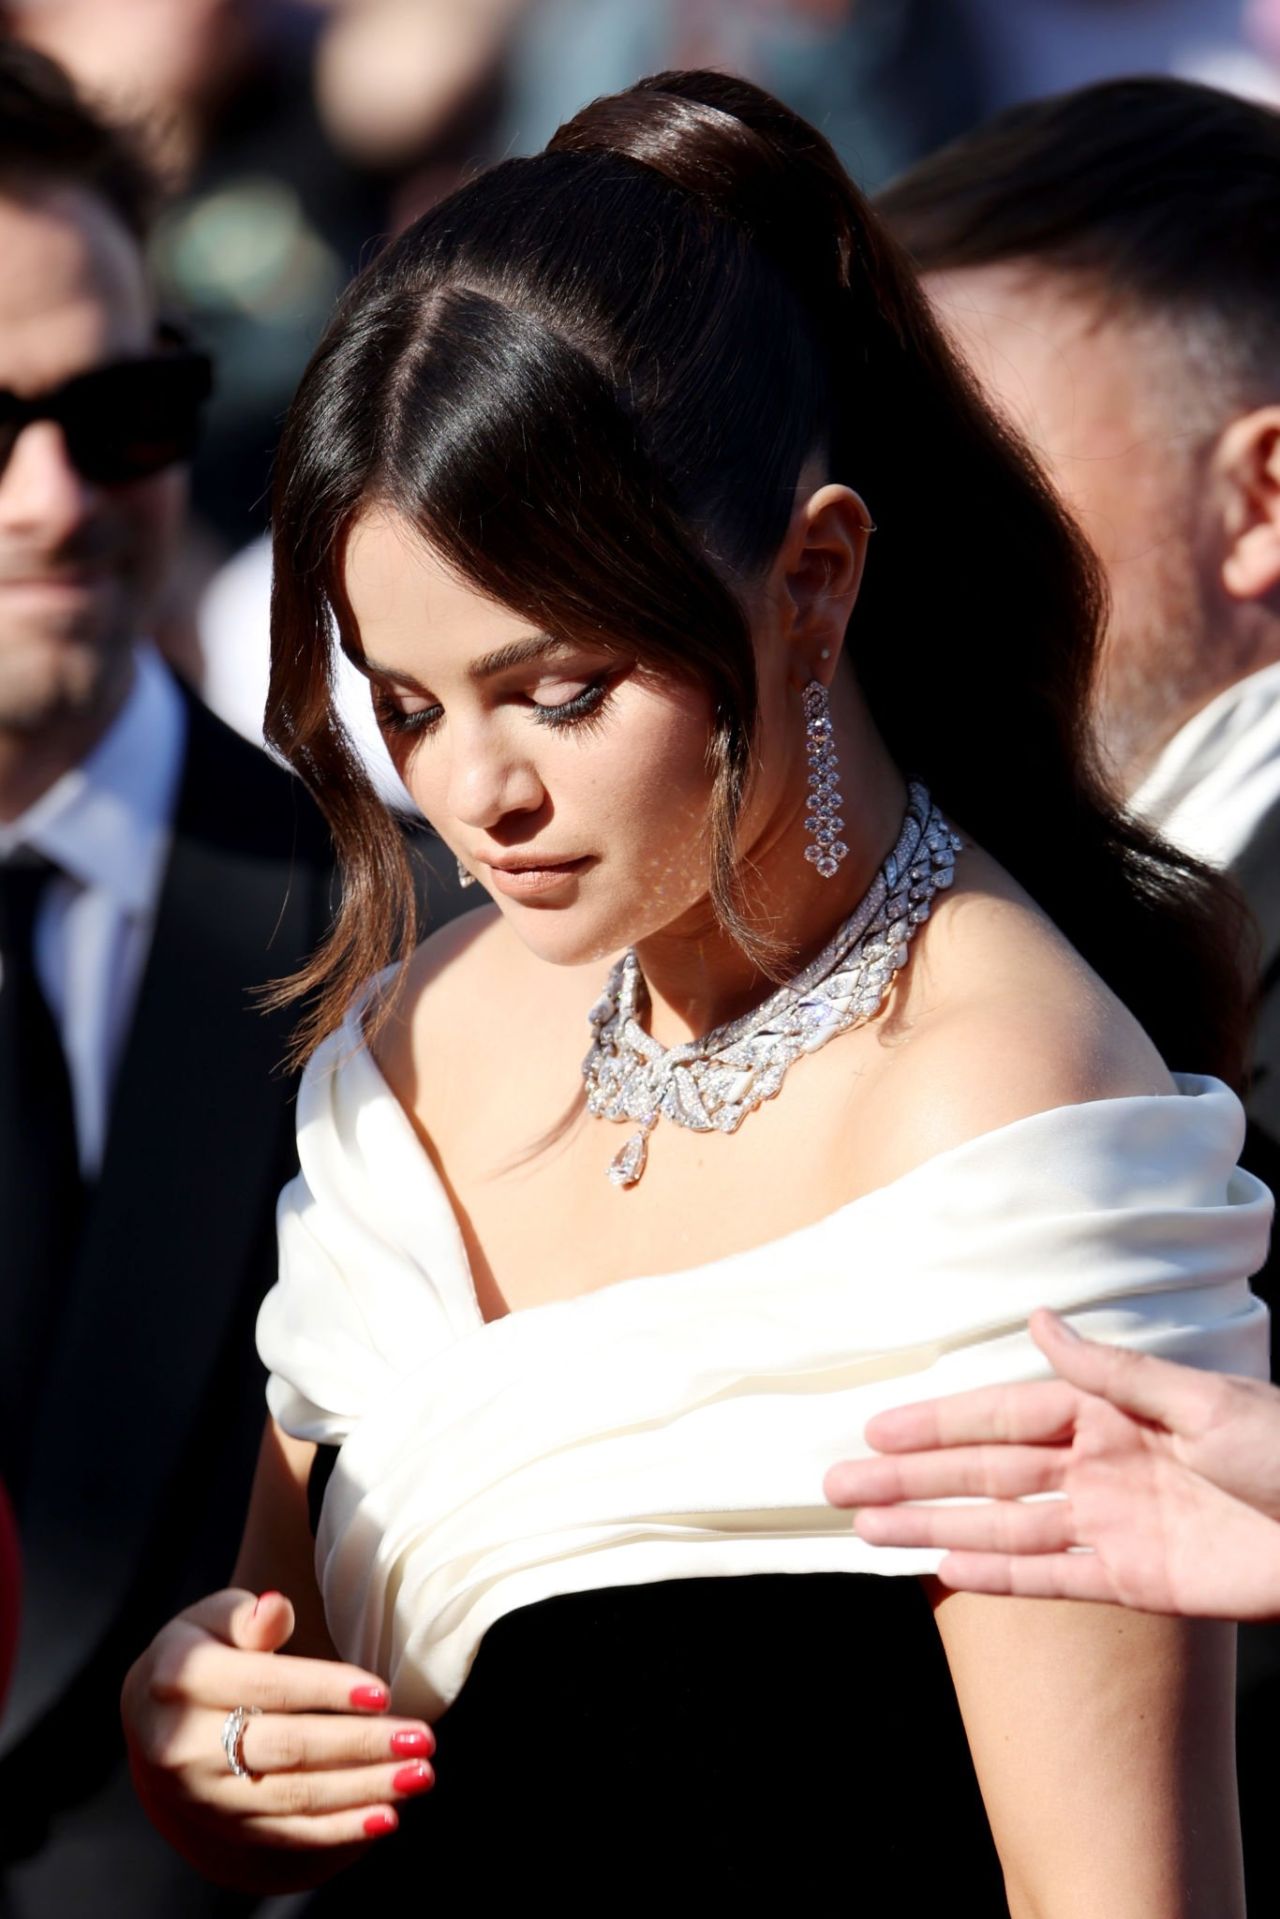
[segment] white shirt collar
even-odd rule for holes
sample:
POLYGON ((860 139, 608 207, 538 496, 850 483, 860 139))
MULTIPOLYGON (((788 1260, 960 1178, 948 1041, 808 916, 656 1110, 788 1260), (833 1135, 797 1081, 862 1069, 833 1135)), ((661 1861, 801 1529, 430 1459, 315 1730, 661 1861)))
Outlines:
POLYGON ((140 914, 154 909, 168 852, 173 811, 185 747, 186 717, 177 687, 152 646, 137 647, 132 685, 119 714, 89 755, 78 765, 68 770, 19 819, 0 827, 0 855, 20 845, 36 850, 81 884, 109 891, 124 912, 140 914))
POLYGON ((1233 684, 1192 717, 1170 741, 1130 800, 1130 809, 1152 823, 1168 840, 1213 865, 1227 867, 1239 857, 1266 815, 1280 802, 1280 663, 1274 663, 1233 684))

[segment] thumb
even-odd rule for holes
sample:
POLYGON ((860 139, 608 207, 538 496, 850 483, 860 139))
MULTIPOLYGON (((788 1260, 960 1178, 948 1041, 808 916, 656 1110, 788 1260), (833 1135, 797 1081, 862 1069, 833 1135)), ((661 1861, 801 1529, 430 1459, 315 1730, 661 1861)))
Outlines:
POLYGON ((1106 1400, 1117 1407, 1175 1432, 1182 1431, 1198 1412, 1203 1389, 1203 1378, 1195 1369, 1125 1348, 1083 1338, 1051 1309, 1038 1309, 1030 1318, 1029 1327, 1032 1337, 1063 1380, 1106 1400))
POLYGON ((243 1650, 271 1652, 279 1650, 293 1634, 295 1623, 294 1609, 288 1598, 278 1591, 268 1590, 256 1596, 246 1595, 233 1613, 229 1625, 229 1643, 243 1650))

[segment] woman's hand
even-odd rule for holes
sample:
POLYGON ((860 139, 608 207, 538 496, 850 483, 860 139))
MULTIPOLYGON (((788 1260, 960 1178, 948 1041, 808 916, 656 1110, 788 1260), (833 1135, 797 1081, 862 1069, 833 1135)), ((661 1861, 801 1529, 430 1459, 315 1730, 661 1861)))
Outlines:
POLYGON ((1059 1380, 985 1389, 890 1411, 868 1422, 867 1440, 886 1457, 837 1465, 826 1476, 825 1491, 834 1505, 856 1508, 854 1528, 870 1544, 950 1548, 937 1576, 948 1587, 983 1593, 1112 1601, 1154 1612, 1239 1619, 1280 1618, 1280 1391, 1256 1381, 1209 1373, 1081 1338, 1054 1314, 1042 1309, 1030 1321, 1031 1334, 1060 1375, 1059 1380), (957 1497, 992 1503, 941 1507, 900 1503, 957 1497))
POLYGON ((122 1706, 133 1779, 147 1814, 172 1845, 209 1877, 240 1889, 261 1892, 302 1889, 326 1879, 398 1824, 397 1805, 432 1786, 434 1736, 423 1722, 387 1718, 388 1690, 376 1676, 336 1661, 279 1654, 294 1628, 293 1608, 282 1594, 231 1590, 214 1594, 183 1612, 162 1630, 125 1678, 122 1706), (223 1727, 237 1706, 248 1709, 239 1750, 249 1778, 234 1775, 223 1749, 223 1727))

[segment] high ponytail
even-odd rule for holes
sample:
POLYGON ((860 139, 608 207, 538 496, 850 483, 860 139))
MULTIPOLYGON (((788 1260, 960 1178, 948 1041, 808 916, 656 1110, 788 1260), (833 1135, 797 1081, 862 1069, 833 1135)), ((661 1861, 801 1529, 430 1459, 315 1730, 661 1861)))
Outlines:
MULTIPOLYGON (((749 781, 757 696, 751 641, 736 589, 769 566, 788 524, 797 476, 811 453, 866 498, 880 529, 845 647, 873 715, 901 768, 928 781, 942 807, 1019 879, 1138 1016, 1170 1060, 1238 1080, 1244 1049, 1238 969, 1240 909, 1225 884, 1119 812, 1094 762, 1087 720, 1105 599, 1096 563, 1020 441, 990 414, 947 346, 904 259, 819 133, 762 90, 728 75, 668 72, 583 109, 537 158, 505 162, 458 192, 397 240, 351 289, 300 387, 281 450, 275 512, 277 572, 292 571, 275 626, 269 730, 327 807, 352 872, 387 874, 386 826, 336 733, 316 639, 329 607, 345 622, 337 560, 345 527, 370 498, 388 500, 481 590, 557 632, 619 636, 665 670, 701 681, 712 697, 712 901, 721 920, 767 969, 778 959, 767 930, 752 925, 738 885, 733 837, 749 781)), ((334 1023, 362 976, 390 957, 395 899, 375 914, 366 885, 313 965, 286 990, 319 993, 304 1046, 334 1023)))
POLYGON ((642 81, 628 92, 596 100, 555 133, 547 151, 612 154, 646 165, 720 215, 739 224, 763 252, 769 254, 807 306, 809 318, 834 352, 849 351, 847 320, 860 302, 874 298, 880 323, 901 324, 907 315, 893 312, 895 284, 903 275, 903 261, 846 174, 829 142, 775 98, 743 80, 712 72, 667 72, 642 81), (880 256, 894 253, 893 269, 886 273, 880 256))

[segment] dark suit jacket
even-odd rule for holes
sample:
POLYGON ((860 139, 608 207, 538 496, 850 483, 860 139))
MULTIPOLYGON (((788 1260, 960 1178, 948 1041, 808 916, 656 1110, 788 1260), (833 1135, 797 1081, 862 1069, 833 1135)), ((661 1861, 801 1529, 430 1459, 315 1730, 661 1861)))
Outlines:
POLYGON ((293 1082, 280 1073, 290 1019, 255 1011, 249 989, 290 971, 316 943, 332 914, 332 853, 319 816, 297 781, 189 699, 188 736, 173 839, 148 960, 114 1093, 106 1150, 39 1411, 23 1529, 24 1603, 20 1654, 0 1732, 0 1910, 13 1919, 52 1919, 64 1913, 163 1919, 239 1907, 194 1877, 147 1828, 127 1791, 117 1705, 122 1673, 164 1619, 191 1599, 228 1581, 266 1408, 252 1334, 257 1302, 275 1274, 274 1200, 295 1168, 293 1082))
MULTIPOLYGON (((1250 905, 1261 936, 1261 990, 1253 1049, 1254 1077, 1248 1100, 1250 1137, 1246 1160, 1261 1177, 1280 1191, 1280 806, 1265 817, 1232 870, 1250 905)), ((1268 1298, 1274 1309, 1280 1302, 1268 1298)))

